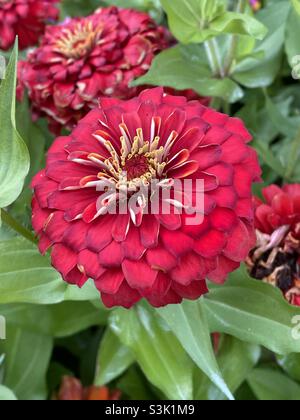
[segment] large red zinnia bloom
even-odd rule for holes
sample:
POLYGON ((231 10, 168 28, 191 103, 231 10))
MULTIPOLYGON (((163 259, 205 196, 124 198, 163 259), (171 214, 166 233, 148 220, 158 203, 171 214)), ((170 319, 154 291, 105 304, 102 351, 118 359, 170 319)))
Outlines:
POLYGON ((52 263, 66 281, 81 286, 89 278, 93 278, 105 305, 109 307, 120 305, 128 308, 144 297, 155 307, 181 302, 182 298, 195 299, 207 291, 205 278, 221 283, 247 256, 255 241, 253 223, 252 182, 260 179, 260 169, 255 151, 245 144, 252 139, 241 121, 205 107, 198 101, 188 102, 186 98, 164 95, 162 88, 143 91, 138 97, 128 101, 107 98, 100 101, 100 108, 92 110, 79 124, 69 137, 59 137, 49 151, 46 168, 34 178, 33 225, 40 238, 40 249, 42 253, 52 246, 52 263), (205 214, 204 221, 195 226, 190 224, 192 215, 174 210, 184 206, 177 194, 172 198, 170 214, 144 214, 145 204, 151 199, 143 193, 139 196, 136 207, 125 214, 106 214, 110 205, 124 201, 123 190, 125 183, 131 194, 138 193, 153 178, 158 178, 161 187, 167 189, 177 180, 189 179, 191 183, 190 196, 194 198, 197 178, 204 181, 204 208, 199 210, 205 214), (112 184, 117 191, 108 196, 98 189, 112 184))
POLYGON ((27 61, 21 63, 19 69, 20 93, 26 86, 36 116, 47 116, 51 124, 53 131, 59 132, 62 127, 72 128, 91 109, 98 105, 98 97, 103 96, 108 96, 126 99, 136 96, 137 88, 128 88, 131 81, 147 72, 155 54, 170 45, 171 39, 167 30, 159 26, 146 14, 133 10, 110 7, 100 9, 89 17, 70 19, 60 25, 48 27, 39 47, 29 54, 27 61))
POLYGON ((253 277, 262 280, 280 288, 290 303, 300 306, 300 184, 295 184, 291 185, 286 185, 282 188, 275 185, 271 185, 263 190, 265 202, 255 198, 256 209, 255 216, 255 226, 257 230, 257 247, 251 252, 248 262, 253 277))
POLYGON ((19 36, 19 45, 20 49, 24 49, 30 46, 37 44, 39 38, 43 33, 48 22, 57 20, 59 12, 55 4, 59 2, 59 0, 0 0, 0 49, 7 50, 13 45, 16 36, 19 36))

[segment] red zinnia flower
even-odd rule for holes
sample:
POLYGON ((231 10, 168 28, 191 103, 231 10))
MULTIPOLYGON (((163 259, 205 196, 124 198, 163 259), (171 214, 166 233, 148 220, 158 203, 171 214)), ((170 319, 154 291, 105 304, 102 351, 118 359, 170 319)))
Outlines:
POLYGON ((58 393, 57 399, 61 401, 78 401, 82 400, 89 401, 112 400, 119 400, 121 395, 120 391, 116 390, 112 391, 106 386, 99 387, 93 386, 86 388, 84 388, 82 384, 79 380, 74 377, 68 376, 64 376, 62 382, 60 389, 58 393))
POLYGON ((290 303, 300 306, 300 184, 285 185, 282 189, 274 184, 262 190, 266 202, 256 199, 256 203, 255 226, 257 230, 257 246, 250 255, 248 262, 253 277, 262 280, 280 288, 290 303))
POLYGON ((245 259, 255 242, 253 223, 252 182, 260 179, 260 169, 255 151, 245 144, 252 139, 241 121, 205 107, 198 101, 188 102, 186 98, 164 95, 162 88, 143 91, 140 96, 128 101, 107 98, 100 101, 100 108, 92 110, 79 124, 69 137, 59 137, 49 151, 46 168, 34 178, 33 225, 40 238, 40 249, 42 253, 52 246, 52 263, 66 281, 81 286, 89 277, 93 279, 107 307, 119 305, 130 307, 144 297, 154 306, 181 302, 182 298, 195 299, 207 291, 205 278, 221 283, 245 259), (165 194, 177 180, 190 180, 189 198, 194 199, 199 191, 196 180, 203 179, 204 207, 195 207, 193 216, 187 211, 182 214, 177 209, 190 207, 182 195, 173 193, 169 200, 159 196, 158 214, 145 214, 145 208, 156 194, 146 195, 144 187, 156 178, 165 194), (106 213, 115 204, 119 206, 128 198, 123 195, 126 186, 129 190, 129 213, 115 215, 106 213), (192 226, 197 211, 205 214, 203 223, 192 226), (172 206, 168 215, 160 211, 167 202, 172 206), (133 204, 130 193, 138 197, 133 204), (109 187, 115 188, 111 194, 109 187), (99 192, 103 186, 105 192, 99 192))
POLYGON ((27 61, 21 63, 19 69, 19 96, 25 86, 28 90, 30 99, 36 116, 48 116, 53 132, 60 132, 62 127, 72 128, 91 109, 98 106, 98 99, 101 95, 127 99, 136 95, 138 88, 128 88, 131 81, 147 72, 155 54, 171 45, 171 37, 167 30, 159 26, 146 14, 133 10, 110 7, 99 9, 89 17, 70 19, 60 25, 48 27, 39 47, 29 54, 27 61))
POLYGON ((8 50, 13 44, 17 35, 19 36, 19 45, 20 49, 24 49, 37 43, 39 38, 43 33, 48 22, 57 20, 59 12, 55 5, 60 0, 0 0, 0 49, 4 50, 8 50))

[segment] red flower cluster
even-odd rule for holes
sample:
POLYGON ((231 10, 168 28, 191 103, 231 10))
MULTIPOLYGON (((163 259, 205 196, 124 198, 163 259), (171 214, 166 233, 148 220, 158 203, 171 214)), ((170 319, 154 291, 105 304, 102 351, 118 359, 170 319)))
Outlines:
POLYGON ((255 224, 257 231, 257 247, 250 255, 248 262, 250 267, 252 276, 272 284, 278 287, 282 290, 289 302, 300 306, 300 184, 286 185, 282 188, 272 185, 263 190, 265 203, 258 199, 255 200, 256 207, 255 224))
POLYGON ((60 0, 0 0, 0 49, 7 50, 13 45, 16 36, 19 36, 19 45, 20 49, 24 49, 30 46, 37 44, 39 38, 44 32, 46 24, 52 21, 56 21, 58 17, 59 12, 55 5, 60 0))
POLYGON ((138 88, 128 88, 131 81, 147 72, 155 54, 169 46, 171 42, 170 36, 166 29, 157 26, 155 22, 146 14, 133 10, 110 7, 100 9, 88 17, 68 20, 60 25, 48 27, 39 48, 29 54, 27 61, 21 62, 19 72, 20 92, 27 87, 35 116, 47 116, 51 125, 52 131, 59 133, 62 127, 72 128, 91 109, 98 105, 98 98, 103 95, 125 99, 135 96, 138 88))
POLYGON ((92 110, 79 124, 69 137, 60 137, 53 144, 48 154, 46 169, 34 178, 33 226, 40 238, 40 249, 42 253, 52 246, 52 263, 67 282, 82 286, 88 278, 93 278, 105 305, 109 307, 120 305, 129 308, 144 297, 156 307, 181 302, 183 298, 195 299, 207 292, 205 278, 220 283, 224 282, 228 274, 239 267, 255 243, 253 223, 254 212, 251 191, 252 183, 261 179, 256 152, 245 144, 252 139, 241 121, 205 107, 198 101, 188 102, 186 98, 165 95, 161 87, 141 92, 139 97, 127 101, 105 98, 100 100, 100 108, 92 110), (194 213, 189 213, 192 207, 182 194, 172 193, 169 200, 158 194, 158 212, 146 212, 146 208, 156 194, 146 194, 144 188, 156 179, 164 194, 179 180, 190 180, 189 198, 192 202, 200 189, 204 196, 203 206, 194 206, 194 213), (128 205, 128 212, 111 214, 114 204, 119 209, 124 200, 128 205), (205 215, 202 223, 192 224, 199 212, 205 215), (169 201, 170 211, 167 215, 160 210, 169 201), (203 185, 199 188, 196 180, 203 180, 203 185), (125 188, 130 194, 129 198, 124 194, 125 188), (132 204, 132 196, 137 198, 132 204))
POLYGON ((62 383, 56 399, 63 401, 78 401, 85 400, 83 401, 119 400, 121 394, 119 390, 112 391, 108 388, 104 386, 100 387, 92 386, 85 389, 82 384, 79 380, 74 377, 69 376, 65 376, 62 381, 62 383))

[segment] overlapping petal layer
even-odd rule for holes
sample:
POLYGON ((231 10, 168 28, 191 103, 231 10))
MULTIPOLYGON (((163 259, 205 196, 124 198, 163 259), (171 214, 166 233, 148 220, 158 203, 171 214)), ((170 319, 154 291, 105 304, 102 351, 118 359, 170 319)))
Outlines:
POLYGON ((104 303, 108 307, 119 305, 129 308, 144 297, 156 307, 181 302, 183 298, 196 299, 207 291, 206 278, 218 283, 224 282, 228 274, 239 267, 255 243, 253 202, 251 192, 252 183, 260 180, 261 173, 256 153, 246 144, 252 139, 241 121, 205 107, 198 101, 188 102, 186 98, 166 95, 160 87, 142 92, 138 97, 125 101, 107 98, 100 101, 100 107, 93 110, 81 121, 69 137, 58 137, 49 151, 46 168, 33 179, 33 226, 40 238, 40 249, 42 253, 52 246, 52 263, 67 282, 82 286, 88 278, 93 278, 104 303), (162 191, 168 191, 179 181, 188 181, 188 190, 181 195, 174 189, 168 199, 158 194, 158 211, 145 211, 155 194, 148 195, 143 188, 156 180, 162 191), (111 214, 110 210, 114 204, 118 211, 125 202, 128 211, 111 214), (201 188, 203 202, 198 206, 196 198, 201 188), (170 211, 166 213, 163 209, 168 200, 170 211), (130 195, 124 196, 125 185, 130 195), (137 196, 137 200, 132 205, 131 198, 137 196))
POLYGON ((41 35, 44 33, 45 27, 48 23, 56 21, 59 14, 56 4, 60 0, 0 0, 0 49, 7 50, 14 44, 15 38, 17 35, 19 38, 19 45, 20 49, 24 49, 30 46, 34 46, 38 41, 41 35))
POLYGON ((291 303, 300 306, 300 184, 285 185, 281 188, 275 184, 263 189, 264 201, 255 198, 256 213, 255 211, 255 226, 257 230, 257 247, 250 255, 248 261, 252 275, 256 278, 261 279, 280 288, 291 303))
POLYGON ((173 43, 170 35, 166 29, 157 25, 147 14, 133 10, 111 7, 99 9, 92 16, 69 19, 60 25, 48 27, 39 47, 30 53, 26 61, 22 62, 19 69, 19 96, 26 86, 36 117, 46 115, 50 122, 52 130, 58 132, 64 127, 72 128, 91 109, 97 106, 99 97, 106 96, 127 99, 136 95, 138 88, 129 88, 131 81, 147 72, 155 55, 173 43))

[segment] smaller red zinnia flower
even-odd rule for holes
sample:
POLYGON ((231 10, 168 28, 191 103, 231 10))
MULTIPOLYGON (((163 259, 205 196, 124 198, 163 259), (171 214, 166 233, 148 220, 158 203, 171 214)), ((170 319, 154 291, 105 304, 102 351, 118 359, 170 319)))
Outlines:
POLYGON ((255 200, 256 210, 255 224, 257 231, 257 246, 251 253, 248 260, 251 274, 253 277, 264 281, 280 288, 289 302, 300 307, 300 184, 295 184, 291 185, 285 185, 282 189, 274 184, 262 190, 266 203, 258 199, 255 200))
POLYGON ((0 0, 0 49, 4 50, 8 50, 13 44, 16 36, 19 36, 19 46, 21 50, 34 45, 38 42, 39 37, 43 34, 46 24, 50 22, 58 19, 59 12, 55 5, 60 0, 0 0))
POLYGON ((78 401, 82 400, 89 401, 112 400, 119 400, 121 393, 117 390, 111 391, 108 387, 104 386, 101 387, 93 386, 86 388, 84 388, 82 384, 79 380, 74 377, 68 376, 63 377, 61 386, 58 395, 57 399, 63 401, 78 401))
POLYGON ((147 14, 128 9, 120 9, 116 7, 100 8, 92 16, 69 19, 60 25, 48 27, 39 47, 29 54, 27 61, 20 63, 19 72, 19 97, 25 87, 28 91, 35 117, 47 116, 50 123, 50 128, 56 133, 60 133, 62 126, 71 129, 93 108, 98 107, 98 100, 100 96, 113 97, 128 99, 135 96, 142 88, 129 88, 130 82, 146 73, 150 66, 155 55, 159 52, 172 44, 173 40, 166 29, 157 25, 147 14))

